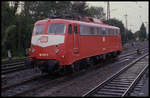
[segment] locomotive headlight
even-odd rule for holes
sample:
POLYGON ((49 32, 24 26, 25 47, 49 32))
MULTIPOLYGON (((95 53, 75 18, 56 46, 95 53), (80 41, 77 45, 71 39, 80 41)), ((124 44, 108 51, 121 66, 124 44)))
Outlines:
POLYGON ((35 53, 34 45, 32 45, 32 50, 31 48, 33 54, 34 51, 35 53))
POLYGON ((32 48, 32 52, 35 52, 35 50, 36 49, 32 48))
POLYGON ((58 45, 56 45, 56 54, 59 52, 58 45))
POLYGON ((56 53, 60 52, 59 51, 58 47, 57 49, 56 47, 56 53))

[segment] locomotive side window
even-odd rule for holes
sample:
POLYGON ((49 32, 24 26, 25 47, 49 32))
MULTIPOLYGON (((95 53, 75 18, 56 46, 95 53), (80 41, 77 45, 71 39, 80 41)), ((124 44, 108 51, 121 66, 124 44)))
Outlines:
POLYGON ((72 26, 73 25, 69 24, 68 31, 69 34, 72 34, 72 26))
POLYGON ((83 25, 79 25, 80 27, 80 35, 82 35, 84 31, 84 29, 83 25))
POLYGON ((65 33, 65 31, 66 25, 64 24, 51 24, 48 28, 48 33, 52 33, 61 34, 65 33))
POLYGON ((100 28, 96 27, 97 31, 98 32, 96 32, 98 36, 100 31, 99 29, 100 28))
POLYGON ((97 35, 97 28, 93 26, 91 26, 90 29, 89 35, 97 35))
POLYGON ((80 24, 80 35, 94 35, 107 36, 118 36, 119 34, 119 29, 108 28, 104 27, 98 27, 94 26, 96 27, 87 25, 80 24))
POLYGON ((94 35, 94 27, 90 27, 90 35, 94 35))
POLYGON ((116 36, 118 36, 118 29, 116 29, 116 36))
POLYGON ((108 28, 108 34, 110 37, 110 28, 108 28))
POLYGON ((94 35, 97 35, 97 27, 94 27, 94 35))
POLYGON ((85 26, 84 30, 85 28, 85 33, 84 31, 85 35, 90 35, 91 31, 90 30, 90 26, 86 25, 85 26))
POLYGON ((114 36, 117 36, 117 29, 114 29, 114 36))
POLYGON ((108 27, 106 31, 108 33, 105 35, 109 36, 109 29, 108 27))
POLYGON ((42 24, 38 25, 37 24, 34 28, 34 29, 33 33, 36 34, 38 34, 43 33, 44 27, 44 25, 42 24))
POLYGON ((99 34, 97 35, 103 35, 102 32, 102 28, 100 26, 99 30, 99 34))
POLYGON ((105 35, 109 36, 113 36, 115 34, 113 33, 114 31, 113 32, 114 29, 102 27, 97 27, 85 25, 80 24, 80 35, 94 35, 107 36, 105 35))
POLYGON ((112 35, 110 27, 108 31, 109 31, 109 36, 113 36, 112 35))
POLYGON ((106 28, 106 36, 109 36, 109 28, 106 28))
POLYGON ((117 37, 120 33, 119 32, 119 28, 117 31, 117 37))
POLYGON ((85 29, 84 25, 81 25, 80 23, 80 35, 84 35, 85 33, 85 29))
POLYGON ((112 36, 114 36, 114 29, 111 29, 112 36))
POLYGON ((106 35, 106 28, 102 28, 102 35, 106 35))
POLYGON ((90 30, 89 26, 80 24, 80 35, 89 35, 90 34, 90 30))
POLYGON ((113 36, 113 29, 110 29, 110 35, 113 36))
POLYGON ((114 29, 114 36, 116 36, 116 29, 114 29))

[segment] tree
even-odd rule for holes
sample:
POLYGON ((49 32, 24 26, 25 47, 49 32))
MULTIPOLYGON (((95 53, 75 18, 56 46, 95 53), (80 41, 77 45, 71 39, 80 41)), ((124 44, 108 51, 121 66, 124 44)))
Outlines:
POLYGON ((82 17, 89 15, 88 14, 87 10, 88 12, 88 5, 83 1, 77 1, 79 2, 75 1, 73 3, 72 1, 72 5, 71 9, 72 13, 73 13, 82 17))
POLYGON ((128 40, 134 40, 135 38, 133 32, 131 30, 127 30, 127 36, 128 40))
POLYGON ((12 5, 13 6, 8 5, 11 3, 9 2, 2 2, 2 10, 1 8, 2 15, 1 19, 2 21, 1 26, 2 30, 0 31, 3 33, 1 33, 3 37, 2 38, 2 56, 6 56, 7 55, 7 51, 8 49, 15 50, 16 48, 17 41, 16 41, 18 37, 16 37, 17 28, 15 27, 17 27, 16 22, 16 15, 18 4, 18 2, 12 2, 11 1, 12 5), (14 6, 13 4, 14 3, 14 6))
POLYGON ((120 28, 121 37, 122 41, 122 43, 125 42, 125 38, 126 40, 125 36, 126 38, 124 31, 125 28, 122 22, 123 21, 118 20, 114 18, 114 19, 105 20, 104 22, 110 25, 115 26, 120 28))
POLYGON ((71 1, 57 1, 55 7, 53 7, 56 13, 63 15, 64 14, 71 14, 72 12, 72 5, 71 1))
POLYGON ((123 25, 122 21, 115 19, 108 19, 110 20, 106 20, 105 23, 108 23, 110 25, 115 26, 120 28, 121 38, 123 43, 126 42, 128 41, 126 40, 133 40, 134 39, 134 35, 132 31, 131 33, 131 30, 127 30, 124 26, 124 23, 123 25), (125 32, 125 28, 127 32, 126 31, 126 35, 125 33, 124 30, 125 32))
POLYGON ((135 32, 134 35, 135 39, 138 40, 139 40, 139 35, 140 31, 139 30, 135 32))
POLYGON ((95 7, 91 6, 93 7, 88 8, 88 16, 93 17, 99 19, 105 19, 105 15, 107 14, 104 13, 104 9, 101 7, 95 7))
POLYGON ((142 40, 146 39, 146 29, 144 25, 144 24, 143 22, 140 28, 139 37, 140 40, 142 40))

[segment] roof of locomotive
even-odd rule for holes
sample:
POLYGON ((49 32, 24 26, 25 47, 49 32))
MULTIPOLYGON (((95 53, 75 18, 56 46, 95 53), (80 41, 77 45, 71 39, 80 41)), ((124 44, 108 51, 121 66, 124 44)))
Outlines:
POLYGON ((35 23, 35 24, 39 24, 44 23, 50 21, 51 21, 55 22, 53 21, 58 22, 73 23, 82 24, 95 26, 99 26, 111 28, 120 29, 120 28, 106 24, 102 24, 91 22, 79 21, 75 20, 61 19, 43 19, 45 20, 40 20, 35 23))

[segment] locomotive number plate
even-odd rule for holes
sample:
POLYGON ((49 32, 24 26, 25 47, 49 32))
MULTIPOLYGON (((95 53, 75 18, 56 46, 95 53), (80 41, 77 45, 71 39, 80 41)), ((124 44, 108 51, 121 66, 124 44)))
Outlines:
POLYGON ((48 56, 48 54, 46 53, 39 53, 39 56, 48 56))

